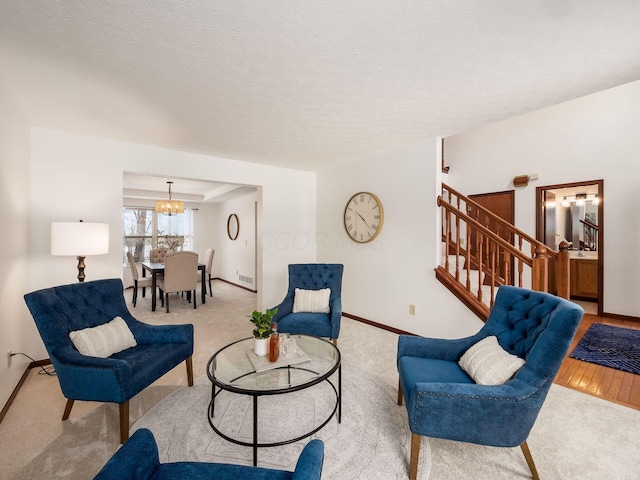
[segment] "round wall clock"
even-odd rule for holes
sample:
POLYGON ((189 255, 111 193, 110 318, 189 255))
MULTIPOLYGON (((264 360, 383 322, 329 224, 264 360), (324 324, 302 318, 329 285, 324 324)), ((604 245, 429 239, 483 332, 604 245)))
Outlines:
POLYGON ((344 215, 344 225, 347 233, 351 239, 359 243, 366 243, 371 241, 376 238, 382 227, 384 219, 384 214, 382 204, 376 195, 368 192, 360 192, 353 195, 348 202, 345 208, 344 215))
POLYGON ((239 222, 237 214, 232 214, 228 216, 227 227, 227 231, 228 235, 231 240, 236 240, 238 236, 239 232, 239 222))

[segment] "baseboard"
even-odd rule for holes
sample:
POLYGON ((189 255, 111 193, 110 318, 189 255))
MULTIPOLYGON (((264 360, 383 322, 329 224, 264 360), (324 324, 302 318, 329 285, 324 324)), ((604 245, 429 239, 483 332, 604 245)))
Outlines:
POLYGON ((212 278, 212 280, 218 280, 223 282, 243 289, 253 293, 257 293, 257 290, 248 288, 248 287, 235 283, 219 277, 214 277, 216 278, 212 278))
POLYGON ((635 316, 631 316, 619 314, 604 312, 603 312, 601 316, 601 317, 605 317, 620 320, 636 322, 640 322, 640 317, 635 316))
POLYGON ((18 383, 12 392, 10 396, 0 412, 0 423, 2 422, 12 404, 25 381, 29 373, 32 368, 41 367, 52 364, 51 363, 50 359, 43 359, 45 360, 34 361, 30 362, 27 366, 25 370, 18 383))
POLYGON ((389 332, 400 335, 407 335, 416 336, 416 334, 385 325, 354 315, 342 311, 342 316, 371 326, 376 327, 389 332))

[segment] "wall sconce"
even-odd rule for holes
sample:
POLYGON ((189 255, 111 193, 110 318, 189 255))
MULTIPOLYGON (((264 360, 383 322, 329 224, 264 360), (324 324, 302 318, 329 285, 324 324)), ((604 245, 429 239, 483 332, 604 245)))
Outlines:
POLYGON ((513 178, 513 183, 515 187, 524 187, 528 185, 529 181, 529 175, 520 175, 522 176, 517 176, 513 178))
POLYGON ((84 270, 85 266, 84 260, 87 255, 94 255, 107 254, 109 250, 109 223, 86 223, 81 220, 78 222, 52 222, 51 227, 51 254, 57 256, 77 256, 78 281, 83 282, 85 278, 84 270))

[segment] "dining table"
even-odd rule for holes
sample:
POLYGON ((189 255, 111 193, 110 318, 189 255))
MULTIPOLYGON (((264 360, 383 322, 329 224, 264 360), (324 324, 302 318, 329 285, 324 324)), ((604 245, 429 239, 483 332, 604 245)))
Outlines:
MULTIPOLYGON (((157 298, 156 294, 157 282, 157 278, 159 275, 164 273, 165 264, 161 262, 142 261, 141 263, 142 269, 142 276, 146 278, 146 273, 149 272, 152 279, 152 311, 156 311, 157 298)), ((201 263, 198 263, 198 270, 201 274, 201 303, 206 304, 206 294, 205 271, 205 265, 201 263)))

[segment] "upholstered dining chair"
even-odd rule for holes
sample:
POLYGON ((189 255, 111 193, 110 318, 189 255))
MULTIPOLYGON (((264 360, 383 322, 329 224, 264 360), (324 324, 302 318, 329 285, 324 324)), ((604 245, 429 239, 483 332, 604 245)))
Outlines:
POLYGON ((150 325, 136 320, 128 310, 125 302, 122 281, 118 279, 107 279, 54 287, 28 293, 24 297, 56 372, 61 389, 67 401, 62 420, 68 419, 75 400, 119 403, 120 440, 123 444, 129 436, 129 400, 181 362, 186 361, 189 386, 193 385, 192 355, 193 351, 193 325, 150 325))
POLYGON ((170 251, 164 248, 154 248, 156 249, 151 249, 149 255, 149 261, 152 263, 164 263, 166 255, 166 254, 170 251))
POLYGON ((278 324, 278 332, 283 333, 302 334, 330 338, 336 345, 339 334, 342 310, 341 295, 343 264, 291 264, 288 266, 289 280, 288 291, 283 301, 277 306, 278 310, 272 320, 278 324))
POLYGON ((196 308, 196 290, 198 281, 196 275, 198 271, 198 254, 190 251, 171 251, 166 254, 164 263, 165 265, 163 277, 158 279, 158 284, 162 301, 162 305, 166 305, 166 312, 169 313, 169 293, 187 292, 187 296, 190 301, 193 297, 193 307, 196 308))
POLYGON ((412 434, 409 477, 416 479, 421 436, 432 437, 498 447, 521 447, 533 478, 539 478, 535 465, 526 441, 554 379, 566 354, 584 313, 580 306, 550 294, 502 285, 498 290, 493 307, 485 324, 479 332, 470 337, 452 340, 405 336, 399 336, 397 359, 399 375, 398 405, 405 401, 412 434))
MULTIPOLYGON (((211 248, 208 248, 205 253, 205 268, 206 280, 208 283, 209 293, 212 298, 212 266, 215 253, 215 250, 211 248)), ((202 278, 200 273, 196 272, 197 281, 200 282, 202 278)), ((206 285, 202 284, 202 288, 204 288, 206 293, 206 285)))
MULTIPOLYGON (((133 292, 132 303, 134 308, 137 302, 138 290, 141 286, 142 290, 142 296, 145 297, 145 291, 147 287, 152 288, 152 277, 144 277, 140 278, 139 275, 135 259, 131 252, 127 252, 127 257, 132 277, 134 284, 133 288, 133 292)), ((152 292, 152 295, 155 295, 155 292, 152 292)))

